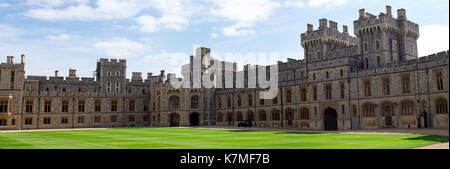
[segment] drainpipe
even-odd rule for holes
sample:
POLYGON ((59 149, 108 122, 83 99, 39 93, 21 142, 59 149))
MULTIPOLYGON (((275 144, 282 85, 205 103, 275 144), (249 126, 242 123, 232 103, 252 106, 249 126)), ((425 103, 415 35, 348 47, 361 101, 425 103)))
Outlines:
POLYGON ((284 125, 283 120, 284 120, 283 116, 284 118, 284 105, 283 100, 284 102, 283 96, 283 92, 282 87, 279 87, 280 92, 281 94, 280 93, 281 108, 280 117, 281 115, 280 122, 281 120, 280 126, 283 127, 284 125))

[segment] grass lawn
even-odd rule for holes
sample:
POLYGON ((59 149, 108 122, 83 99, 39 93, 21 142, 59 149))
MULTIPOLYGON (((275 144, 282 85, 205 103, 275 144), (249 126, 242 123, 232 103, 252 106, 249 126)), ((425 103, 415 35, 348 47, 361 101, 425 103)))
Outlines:
POLYGON ((420 147, 437 143, 448 142, 448 137, 419 135, 393 135, 371 134, 350 134, 328 133, 305 133, 270 131, 225 130, 207 129, 175 128, 141 128, 137 129, 117 129, 95 130, 48 131, 0 133, 0 149, 406 149, 420 147))

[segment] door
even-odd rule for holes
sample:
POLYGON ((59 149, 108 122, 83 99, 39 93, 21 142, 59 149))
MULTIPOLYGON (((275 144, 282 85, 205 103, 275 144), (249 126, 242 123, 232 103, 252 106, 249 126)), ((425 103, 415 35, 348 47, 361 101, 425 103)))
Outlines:
POLYGON ((179 126, 180 118, 179 114, 177 113, 172 113, 170 116, 170 126, 174 127, 179 126))
POLYGON ((190 122, 190 126, 199 126, 199 114, 197 113, 191 113, 189 117, 190 122))
POLYGON ((326 110, 325 109, 324 116, 324 127, 325 131, 337 131, 338 129, 337 113, 335 109, 330 108, 326 110))

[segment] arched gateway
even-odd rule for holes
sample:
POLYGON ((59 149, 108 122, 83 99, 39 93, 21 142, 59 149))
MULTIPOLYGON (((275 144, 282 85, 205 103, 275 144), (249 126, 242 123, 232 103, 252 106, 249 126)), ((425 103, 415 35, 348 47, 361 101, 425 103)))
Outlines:
POLYGON ((194 112, 193 114, 192 112, 189 116, 190 126, 199 126, 200 122, 199 121, 199 113, 194 112))
POLYGON ((337 113, 335 109, 331 108, 329 108, 324 111, 324 127, 325 131, 337 131, 338 129, 337 113))
POLYGON ((170 125, 171 127, 175 127, 179 126, 180 122, 180 115, 177 113, 172 113, 170 116, 170 125))

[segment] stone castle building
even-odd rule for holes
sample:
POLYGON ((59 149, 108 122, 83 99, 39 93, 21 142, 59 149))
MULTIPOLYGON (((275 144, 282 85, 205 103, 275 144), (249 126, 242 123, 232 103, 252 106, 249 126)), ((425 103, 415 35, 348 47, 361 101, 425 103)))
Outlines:
MULTIPOLYGON (((278 62, 278 96, 269 100, 259 99, 260 92, 265 90, 256 88, 186 88, 174 89, 169 83, 174 74, 166 74, 163 70, 159 75, 147 74, 147 79, 142 79, 142 73, 133 72, 131 80, 126 79, 126 60, 100 59, 97 63, 96 74, 94 78, 77 77, 76 70, 71 69, 68 77, 58 76, 57 70, 54 76, 25 76, 24 63, 25 56, 22 55, 20 63, 14 63, 14 56, 7 56, 7 63, 0 63, 0 129, 29 129, 62 128, 106 127, 192 126, 207 125, 236 126, 239 121, 250 120, 258 127, 287 127, 320 130, 339 130, 393 128, 449 128, 449 55, 448 51, 418 58, 417 41, 419 34, 419 25, 408 20, 404 9, 398 9, 396 18, 392 15, 391 6, 386 6, 386 12, 377 16, 367 13, 362 8, 359 12, 359 17, 354 23, 354 33, 356 37, 349 34, 347 25, 340 33, 337 22, 320 19, 319 29, 314 29, 313 25, 307 25, 307 32, 301 35, 301 44, 304 49, 304 60, 289 59, 285 62, 278 62)), ((198 48, 190 63, 183 66, 183 69, 196 70, 192 60, 201 58, 202 62, 199 70, 203 73, 211 66, 208 61, 215 60, 209 56, 210 48, 198 48)), ((237 64, 233 63, 233 70, 224 72, 236 76, 237 64)), ((247 77, 252 65, 246 65, 242 73, 247 77)), ((183 76, 192 79, 192 71, 183 76)))

